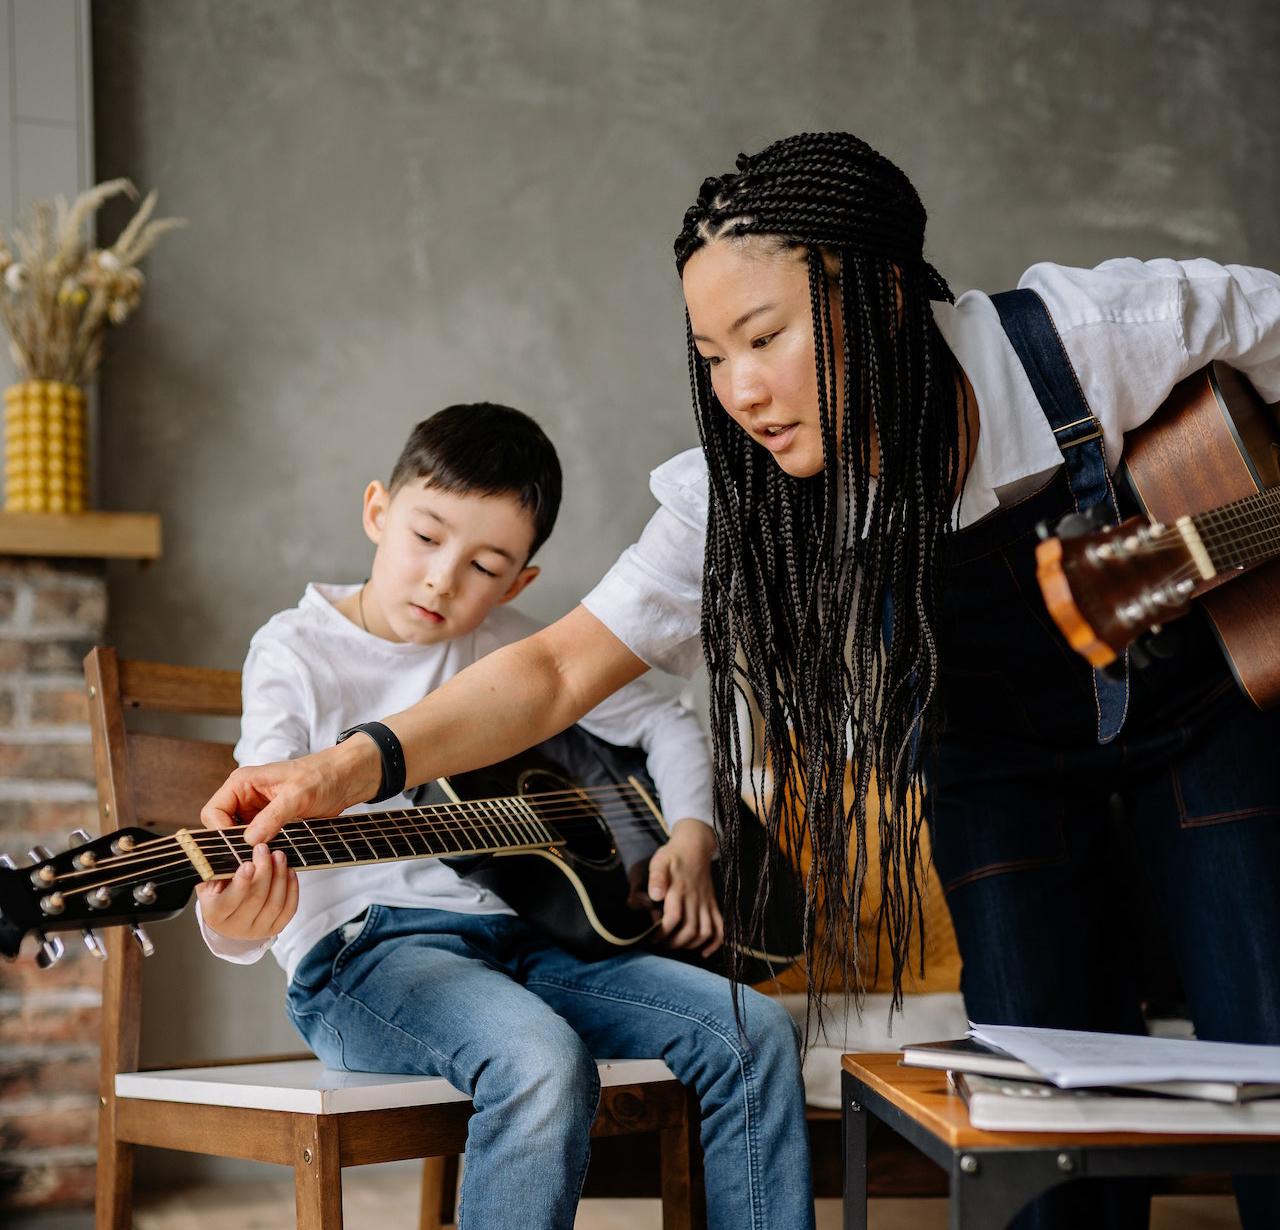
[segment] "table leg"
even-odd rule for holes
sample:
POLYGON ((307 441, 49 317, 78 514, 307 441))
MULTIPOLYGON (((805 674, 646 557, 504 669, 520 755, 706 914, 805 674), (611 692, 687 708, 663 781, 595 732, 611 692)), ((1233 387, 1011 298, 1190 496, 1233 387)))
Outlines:
POLYGON ((1063 1153, 1030 1149, 1007 1152, 992 1150, 959 1151, 954 1155, 950 1173, 949 1230, 1004 1230, 1015 1215, 1037 1196, 1064 1181, 1071 1174, 1059 1163, 1063 1153))
POLYGON ((841 1118, 844 1168, 843 1181, 843 1230, 867 1230, 868 1222, 867 1189, 867 1138, 869 1114, 856 1098, 853 1079, 848 1072, 842 1072, 842 1114, 841 1118))

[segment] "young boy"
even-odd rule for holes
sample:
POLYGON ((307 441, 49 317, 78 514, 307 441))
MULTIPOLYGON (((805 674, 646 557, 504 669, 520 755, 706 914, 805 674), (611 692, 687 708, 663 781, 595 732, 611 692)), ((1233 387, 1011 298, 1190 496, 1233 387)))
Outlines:
MULTIPOLYGON (((260 844, 235 877, 199 889, 200 926, 212 952, 230 961, 249 964, 270 948, 288 976, 288 1015, 317 1056, 333 1068, 440 1075, 473 1098, 458 1224, 484 1230, 519 1222, 524 1230, 571 1227, 588 1158, 588 1135, 599 1093, 595 1057, 661 1057, 700 1098, 709 1226, 798 1230, 814 1224, 796 1030, 776 1002, 748 990, 740 1033, 727 981, 703 969, 644 952, 586 963, 541 937, 499 898, 431 858, 295 874, 260 844)), ((298 606, 274 616, 253 638, 243 672, 244 712, 236 759, 242 764, 289 759, 329 746, 350 726, 413 703, 487 652, 527 636, 538 625, 507 605, 538 576, 529 560, 552 531, 562 490, 559 463, 550 441, 530 418, 505 406, 452 406, 415 427, 386 486, 372 481, 364 494, 363 527, 376 548, 369 580, 359 586, 309 585, 298 606)), ((717 840, 711 826, 710 767, 699 726, 687 712, 636 682, 613 695, 584 718, 582 726, 615 744, 643 747, 673 830, 651 863, 649 893, 663 905, 663 930, 672 946, 714 950, 723 933, 708 871, 717 840)), ((378 810, 410 806, 403 794, 375 805, 378 810)))

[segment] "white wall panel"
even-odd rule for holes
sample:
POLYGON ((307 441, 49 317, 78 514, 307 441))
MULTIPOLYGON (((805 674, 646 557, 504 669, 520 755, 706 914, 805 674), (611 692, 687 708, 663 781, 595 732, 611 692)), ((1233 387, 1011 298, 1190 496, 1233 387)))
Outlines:
POLYGON ((74 129, 79 121, 79 64, 77 52, 77 30, 80 6, 79 0, 10 0, 12 7, 12 26, 15 48, 21 53, 13 59, 15 113, 18 120, 32 119, 62 123, 74 129))

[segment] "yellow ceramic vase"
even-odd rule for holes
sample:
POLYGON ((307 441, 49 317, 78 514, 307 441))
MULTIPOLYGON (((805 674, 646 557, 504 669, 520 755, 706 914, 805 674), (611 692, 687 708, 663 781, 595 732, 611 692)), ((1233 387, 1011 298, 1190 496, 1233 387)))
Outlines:
POLYGON ((85 399, 82 389, 56 381, 32 380, 9 387, 5 393, 5 512, 74 513, 85 511, 87 496, 87 476, 85 438, 85 399))

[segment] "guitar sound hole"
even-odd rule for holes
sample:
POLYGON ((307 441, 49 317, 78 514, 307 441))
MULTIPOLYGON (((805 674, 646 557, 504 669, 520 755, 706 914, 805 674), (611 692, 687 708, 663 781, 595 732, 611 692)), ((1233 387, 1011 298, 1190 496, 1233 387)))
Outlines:
POLYGON ((544 825, 566 844, 568 851, 577 861, 606 866, 615 860, 616 854, 612 837, 604 817, 588 793, 563 777, 544 769, 530 769, 521 774, 518 785, 519 794, 536 813, 544 825))

